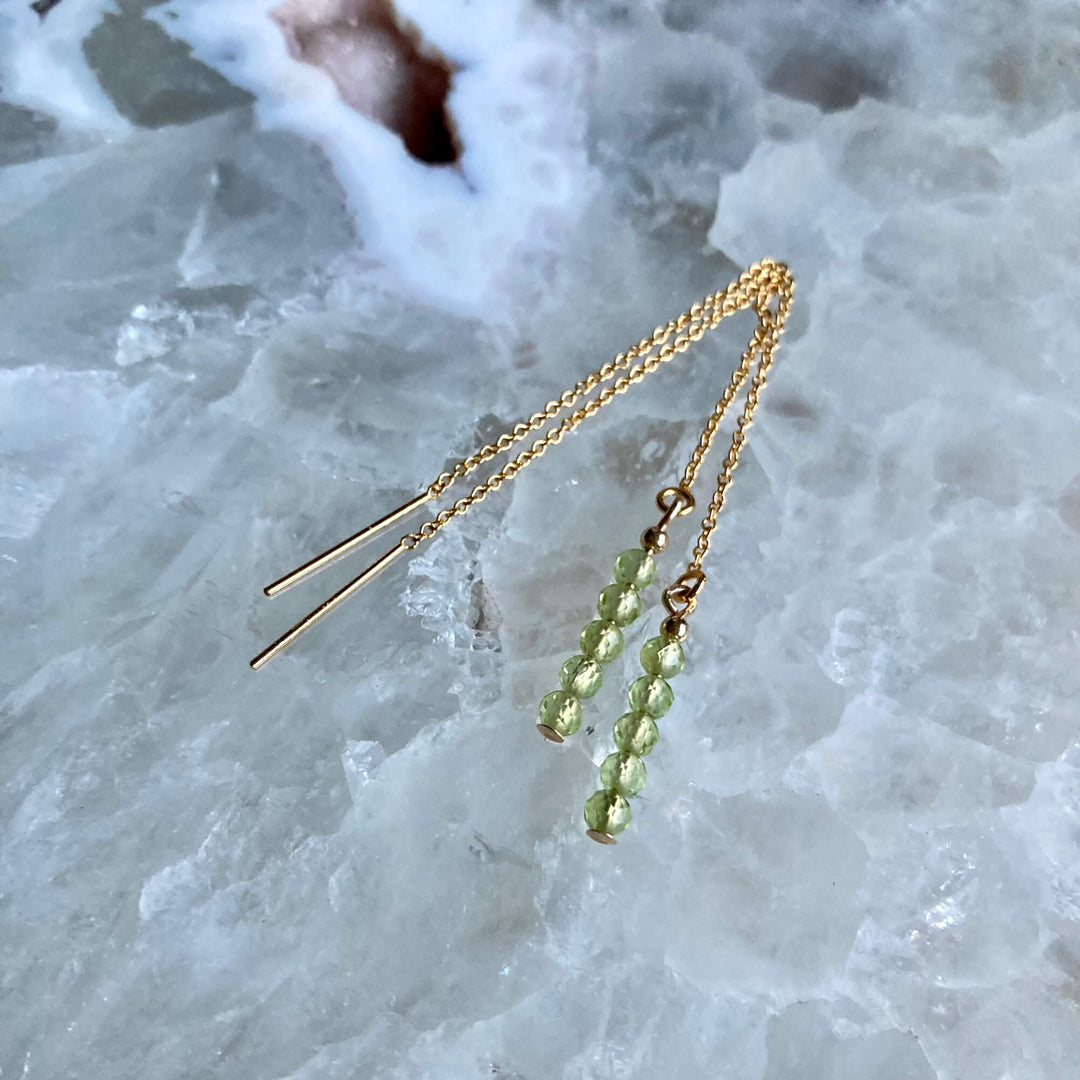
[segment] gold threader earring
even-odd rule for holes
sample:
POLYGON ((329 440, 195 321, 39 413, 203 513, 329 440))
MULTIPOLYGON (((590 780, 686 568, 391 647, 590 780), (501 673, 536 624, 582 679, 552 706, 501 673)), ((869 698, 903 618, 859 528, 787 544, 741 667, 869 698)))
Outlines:
POLYGON ((784 264, 764 258, 721 291, 711 294, 581 381, 533 415, 459 463, 410 501, 268 586, 263 592, 272 597, 319 571, 427 503, 440 499, 450 487, 534 433, 544 433, 471 491, 398 540, 396 544, 251 661, 252 669, 260 668, 399 557, 433 537, 444 526, 503 485, 596 412, 736 312, 752 307, 758 322, 745 352, 705 425, 678 483, 660 490, 656 500, 661 517, 641 535, 640 547, 622 552, 615 560, 613 582, 600 592, 596 618, 580 634, 580 651, 561 666, 559 687, 539 702, 539 733, 558 743, 578 732, 582 721, 581 701, 594 695, 603 682, 603 668, 623 651, 623 629, 641 616, 643 592, 656 577, 656 559, 666 548, 671 524, 694 510, 693 485, 725 415, 748 379, 750 384, 688 565, 660 594, 665 612, 656 635, 645 642, 639 655, 643 673, 628 689, 629 709, 614 724, 614 750, 600 765, 600 787, 584 804, 588 836, 608 845, 632 820, 629 799, 641 791, 647 775, 643 759, 658 741, 657 720, 665 715, 674 701, 669 680, 683 671, 689 623, 706 580, 702 567, 793 300, 795 279, 784 264))

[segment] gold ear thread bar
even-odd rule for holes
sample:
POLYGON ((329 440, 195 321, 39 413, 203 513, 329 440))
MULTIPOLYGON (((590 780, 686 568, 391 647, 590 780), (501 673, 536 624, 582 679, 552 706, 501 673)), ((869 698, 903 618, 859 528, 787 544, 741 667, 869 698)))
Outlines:
POLYGON ((407 542, 411 537, 403 537, 396 546, 385 553, 359 575, 325 601, 252 660, 249 665, 253 670, 257 670, 289 645, 304 632, 331 612, 393 561, 415 545, 407 542))
POLYGON ((536 432, 540 437, 470 491, 408 535, 254 659, 250 665, 257 670, 404 552, 435 536, 442 527, 493 492, 606 405, 715 328, 725 317, 749 308, 754 309, 760 322, 750 347, 713 414, 688 465, 682 487, 688 490, 721 420, 749 372, 753 358, 760 353, 763 362, 752 383, 748 407, 739 428, 695 553, 693 567, 699 569, 742 443, 772 352, 776 349, 794 284, 786 266, 768 258, 745 271, 739 278, 665 324, 579 382, 531 416, 440 475, 424 492, 359 532, 312 559, 264 589, 267 596, 275 596, 345 556, 372 537, 426 503, 441 497, 452 485, 536 432), (768 306, 773 297, 779 302, 775 312, 768 306))
POLYGON ((320 571, 351 552, 377 534, 431 500, 432 496, 429 489, 340 543, 322 553, 265 588, 264 592, 266 596, 273 597, 288 589, 300 581, 320 571))

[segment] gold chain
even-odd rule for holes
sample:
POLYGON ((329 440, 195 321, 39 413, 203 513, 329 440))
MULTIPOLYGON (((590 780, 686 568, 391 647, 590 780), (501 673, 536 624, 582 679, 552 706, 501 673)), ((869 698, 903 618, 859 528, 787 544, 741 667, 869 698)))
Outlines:
POLYGON ((743 446, 793 299, 794 279, 785 265, 768 258, 754 265, 723 290, 709 296, 564 392, 560 397, 444 473, 413 499, 277 580, 263 591, 273 597, 336 561, 427 502, 438 498, 457 482, 534 433, 553 426, 467 494, 411 532, 254 658, 250 665, 257 670, 399 557, 435 535, 442 527, 493 492, 615 398, 700 339, 729 315, 753 307, 759 323, 724 393, 717 402, 684 471, 679 487, 665 488, 656 499, 664 516, 646 535, 655 534, 657 551, 666 540, 665 531, 672 518, 692 512, 695 503, 690 490, 729 407, 738 395, 757 361, 717 484, 686 571, 664 592, 664 603, 674 620, 692 613, 704 576, 701 568, 743 446))
POLYGON ((687 497, 727 411, 739 393, 757 358, 757 365, 724 462, 685 575, 699 576, 721 511, 786 320, 794 296, 794 279, 786 265, 766 258, 748 269, 724 289, 709 295, 688 310, 577 383, 530 417, 440 475, 426 490, 431 499, 439 498, 456 482, 566 413, 558 424, 464 496, 403 538, 404 547, 414 548, 505 483, 611 401, 718 326, 724 318, 753 306, 759 321, 748 346, 715 407, 686 466, 679 488, 687 497), (573 408, 596 388, 603 387, 596 396, 573 408))

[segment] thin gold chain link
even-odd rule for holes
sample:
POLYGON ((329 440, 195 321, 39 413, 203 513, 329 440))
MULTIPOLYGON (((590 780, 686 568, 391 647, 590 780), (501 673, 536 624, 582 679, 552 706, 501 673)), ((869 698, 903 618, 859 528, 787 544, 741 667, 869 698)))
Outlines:
POLYGON ((756 355, 758 365, 751 379, 741 415, 737 419, 728 452, 722 464, 715 488, 686 572, 701 571, 721 510, 757 407, 794 297, 794 279, 786 266, 767 260, 757 265, 770 269, 766 285, 754 300, 759 322, 753 337, 724 394, 715 407, 683 474, 682 485, 688 491, 710 447, 725 413, 748 375, 756 355), (775 297, 775 309, 768 306, 775 297))
POLYGON ((570 388, 539 411, 441 474, 426 490, 432 498, 438 498, 455 483, 558 419, 558 423, 465 495, 401 540, 410 549, 435 535, 447 523, 487 497, 618 396, 682 352, 733 313, 752 307, 759 318, 757 327, 721 398, 716 404, 683 473, 680 487, 688 494, 726 414, 758 361, 713 494, 686 572, 700 572, 747 435, 794 296, 794 279, 786 265, 766 258, 748 269, 724 289, 708 296, 570 388))

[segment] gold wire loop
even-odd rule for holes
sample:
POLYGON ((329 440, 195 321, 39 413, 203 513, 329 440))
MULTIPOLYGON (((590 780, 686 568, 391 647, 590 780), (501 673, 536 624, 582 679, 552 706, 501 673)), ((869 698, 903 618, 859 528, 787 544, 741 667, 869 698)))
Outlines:
POLYGON ((666 548, 668 540, 668 529, 675 517, 690 513, 694 509, 695 500, 688 490, 679 486, 671 486, 663 489, 656 495, 656 504, 663 513, 658 522, 644 531, 641 537, 642 547, 657 555, 666 548))
POLYGON ((670 616, 684 619, 690 615, 696 607, 698 594, 706 581, 705 574, 699 569, 689 569, 662 592, 662 601, 670 616))
POLYGON ((692 512, 695 507, 695 501, 693 495, 685 488, 681 486, 671 486, 663 489, 656 495, 656 503, 659 509, 663 511, 668 524, 674 516, 683 516, 692 512))
POLYGON ((683 489, 671 487, 665 489, 658 494, 656 501, 663 513, 656 526, 657 531, 665 534, 674 518, 692 512, 695 504, 693 497, 683 489))

